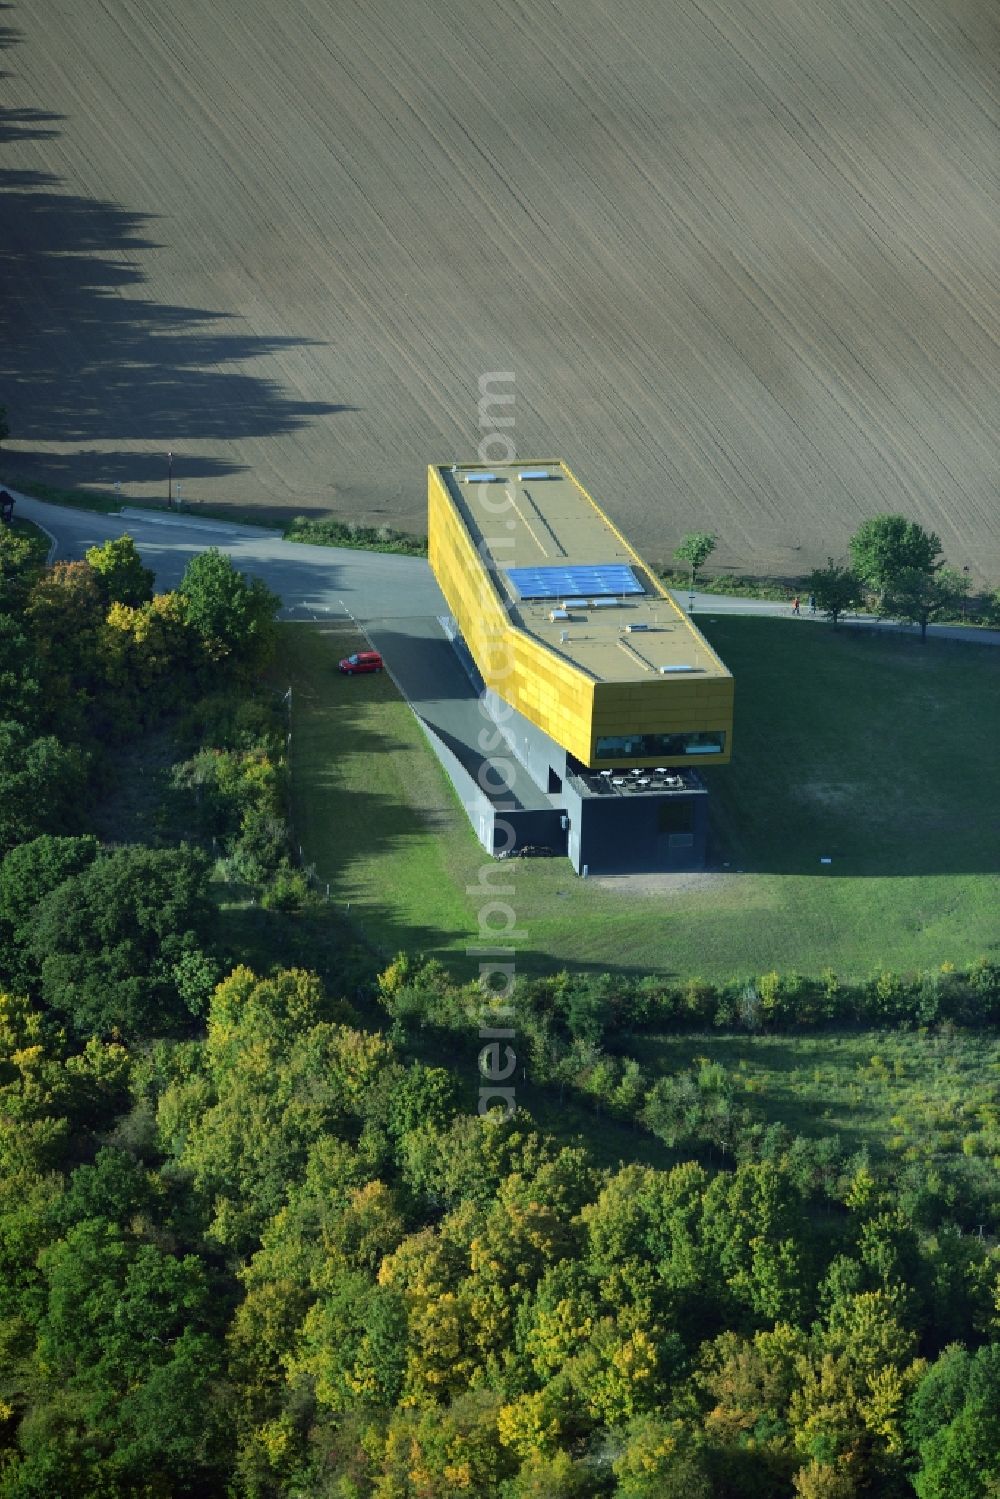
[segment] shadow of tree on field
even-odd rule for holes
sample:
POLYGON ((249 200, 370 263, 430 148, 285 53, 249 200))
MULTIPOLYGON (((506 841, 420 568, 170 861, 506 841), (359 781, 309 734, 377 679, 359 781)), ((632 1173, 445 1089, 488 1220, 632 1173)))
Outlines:
MULTIPOLYGON (((164 452, 183 445, 289 433, 349 408, 337 403, 303 401, 289 394, 279 381, 244 372, 239 366, 311 343, 301 337, 261 336, 241 331, 238 320, 209 308, 167 304, 136 294, 146 279, 142 257, 163 248, 150 230, 158 216, 66 191, 57 176, 26 166, 20 145, 59 133, 51 126, 62 118, 41 109, 0 107, 0 143, 8 158, 0 163, 0 211, 6 229, 0 251, 0 398, 7 407, 15 450, 3 450, 4 469, 10 483, 30 475, 54 484, 150 480, 165 474, 164 452), (74 453, 32 452, 34 443, 77 445, 74 453), (150 452, 129 450, 149 444, 150 452)), ((198 478, 242 471, 246 466, 187 451, 174 471, 177 478, 198 478)), ((0 26, 0 50, 19 45, 20 35, 12 26, 0 26)))
MULTIPOLYGON (((59 132, 49 126, 62 120, 63 116, 41 110, 26 108, 0 110, 0 145, 13 140, 23 141, 49 139, 54 138, 59 132)), ((9 34, 0 27, 0 48, 10 44, 6 39, 9 34)), ((0 82, 8 75, 0 69, 0 82)))

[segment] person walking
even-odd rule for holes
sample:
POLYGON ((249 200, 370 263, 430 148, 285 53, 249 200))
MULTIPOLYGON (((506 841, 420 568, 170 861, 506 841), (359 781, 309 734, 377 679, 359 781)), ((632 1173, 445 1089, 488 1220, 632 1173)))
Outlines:
POLYGON ((798 616, 800 615, 800 599, 797 595, 793 597, 791 607, 793 615, 798 616))

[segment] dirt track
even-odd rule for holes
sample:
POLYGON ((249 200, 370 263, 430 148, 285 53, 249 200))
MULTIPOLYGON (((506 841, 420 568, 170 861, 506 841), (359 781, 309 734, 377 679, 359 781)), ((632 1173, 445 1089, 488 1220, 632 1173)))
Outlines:
POLYGON ((685 528, 718 529, 725 563, 789 572, 841 549, 851 528, 875 509, 900 509, 939 529, 951 560, 1000 579, 1000 185, 1000 23, 993 0, 455 0, 294 0, 285 6, 242 0, 27 0, 3 7, 0 185, 3 189, 0 388, 16 437, 10 476, 122 485, 135 498, 164 494, 167 447, 189 498, 423 526, 423 464, 476 451, 478 376, 486 370, 516 371, 515 440, 520 454, 561 454, 653 556, 665 556, 685 528))

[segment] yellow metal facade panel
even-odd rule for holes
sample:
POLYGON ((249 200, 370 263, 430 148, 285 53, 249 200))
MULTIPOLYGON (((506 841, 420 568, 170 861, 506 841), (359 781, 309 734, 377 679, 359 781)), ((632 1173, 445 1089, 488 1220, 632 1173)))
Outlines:
POLYGON ((698 763, 729 763, 732 747, 733 683, 732 677, 678 680, 664 677, 635 687, 599 682, 595 687, 592 740, 586 763, 593 765, 622 764, 674 766, 692 762, 688 756, 599 757, 597 753, 597 737, 624 737, 637 734, 661 734, 723 731, 726 737, 722 754, 712 756, 698 756, 698 763))
POLYGON ((431 467, 428 482, 428 549, 430 563, 443 593, 486 684, 551 737, 585 762, 590 752, 594 683, 578 670, 511 625, 485 565, 440 475, 431 467))
MULTIPOLYGON (((640 734, 725 733, 724 751, 717 756, 699 755, 696 763, 727 763, 731 756, 733 681, 723 665, 705 645, 721 674, 702 678, 664 675, 643 680, 597 680, 513 623, 459 505, 438 468, 431 466, 428 473, 428 549, 430 563, 451 611, 486 684, 586 766, 692 764, 691 756, 615 756, 612 760, 597 757, 597 737, 626 737, 640 734)), ((650 586, 662 595, 675 613, 680 611, 610 521, 595 507, 650 586)), ((573 479, 585 502, 595 503, 573 479)))

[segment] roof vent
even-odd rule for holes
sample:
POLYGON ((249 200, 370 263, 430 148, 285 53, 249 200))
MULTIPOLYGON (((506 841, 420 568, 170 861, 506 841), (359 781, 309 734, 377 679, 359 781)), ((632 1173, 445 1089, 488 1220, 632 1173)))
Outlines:
POLYGON ((660 666, 658 671, 662 674, 683 673, 695 672, 702 669, 690 664, 683 663, 681 664, 672 664, 660 666))
POLYGON ((539 468, 530 468, 519 471, 518 476, 519 481, 538 480, 544 480, 552 477, 548 470, 539 468))
POLYGON ((464 475, 464 482, 469 483, 489 483, 496 482, 497 476, 491 472, 472 472, 464 475))
POLYGON ((625 626, 626 633, 645 632, 651 627, 646 623, 630 623, 625 626))

